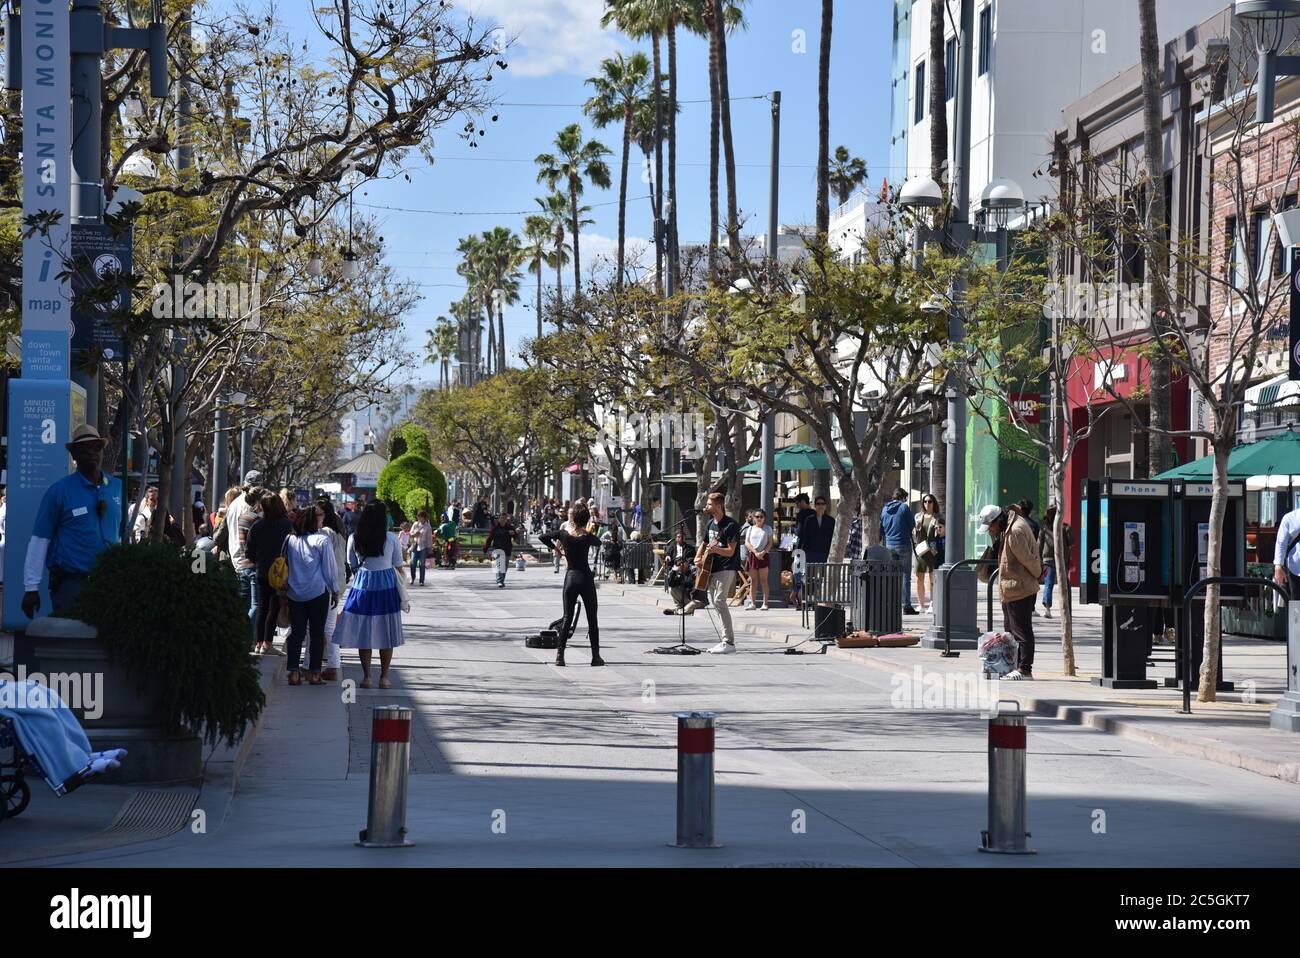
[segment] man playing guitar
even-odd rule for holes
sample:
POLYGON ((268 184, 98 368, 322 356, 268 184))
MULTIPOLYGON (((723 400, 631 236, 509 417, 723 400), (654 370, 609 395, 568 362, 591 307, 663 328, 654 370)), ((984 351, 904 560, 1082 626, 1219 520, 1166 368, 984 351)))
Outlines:
POLYGON ((705 538, 701 543, 696 558, 696 564, 700 571, 696 581, 696 592, 691 602, 682 609, 682 614, 692 614, 710 603, 717 612, 723 627, 723 640, 708 651, 719 655, 736 652, 733 626, 727 605, 739 568, 739 527, 735 520, 725 514, 723 493, 715 492, 708 495, 707 511, 711 518, 705 538))

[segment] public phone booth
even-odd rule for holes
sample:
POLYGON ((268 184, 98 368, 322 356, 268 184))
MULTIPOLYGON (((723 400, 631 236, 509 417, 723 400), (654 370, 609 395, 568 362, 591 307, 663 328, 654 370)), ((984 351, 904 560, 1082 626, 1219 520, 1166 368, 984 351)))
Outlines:
POLYGON ((1126 689, 1153 689, 1158 684, 1145 673, 1156 629, 1162 630, 1170 609, 1175 607, 1174 545, 1176 516, 1172 484, 1167 480, 1129 480, 1106 478, 1084 482, 1081 541, 1085 553, 1081 560, 1080 603, 1096 602, 1107 608, 1103 617, 1103 675, 1094 681, 1106 687, 1126 689))
MULTIPOLYGON (((1173 480, 1179 536, 1175 538, 1175 556, 1178 602, 1192 585, 1206 577, 1209 552, 1208 534, 1213 485, 1209 482, 1173 480)), ((1246 506, 1244 481, 1229 481, 1226 487, 1226 504, 1220 540, 1220 577, 1239 577, 1246 575, 1246 506)), ((1167 687, 1180 687, 1183 676, 1185 641, 1192 642, 1192 681, 1196 682, 1203 658, 1205 593, 1201 592, 1193 598, 1191 605, 1179 619, 1174 677, 1164 679, 1167 687)), ((1248 597, 1243 586, 1219 585, 1220 604, 1242 605, 1248 597)), ((1218 671, 1218 691, 1232 691, 1235 685, 1223 679, 1222 644, 1220 644, 1218 671)))

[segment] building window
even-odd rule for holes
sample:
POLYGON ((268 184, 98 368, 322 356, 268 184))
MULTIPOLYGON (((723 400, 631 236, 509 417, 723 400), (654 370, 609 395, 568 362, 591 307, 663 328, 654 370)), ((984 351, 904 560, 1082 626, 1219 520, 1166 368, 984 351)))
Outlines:
POLYGON ((926 65, 924 60, 917 62, 915 71, 914 116, 914 123, 919 123, 925 118, 926 84, 926 65))
POLYGON ((944 59, 945 73, 945 100, 952 100, 956 92, 957 64, 957 40, 955 37, 947 40, 944 59))
POLYGON ((1238 292, 1247 286, 1245 269, 1246 253, 1244 239, 1235 216, 1229 216, 1225 222, 1225 240, 1226 244, 1225 257, 1225 278, 1232 289, 1238 292))
POLYGON ((1250 240, 1251 266, 1257 284, 1262 285, 1266 278, 1266 271, 1271 265, 1267 254, 1272 232, 1272 217, 1268 208, 1259 208, 1252 211, 1250 240))
POLYGON ((987 73, 990 65, 992 38, 992 4, 981 10, 979 17, 979 47, 978 74, 983 75, 987 73))
MULTIPOLYGON (((1273 270, 1273 275, 1277 276, 1290 272, 1292 261, 1291 250, 1283 248, 1280 237, 1275 252, 1273 270)), ((1283 212, 1295 208, 1297 201, 1297 194, 1286 194, 1281 202, 1280 211, 1283 212)))

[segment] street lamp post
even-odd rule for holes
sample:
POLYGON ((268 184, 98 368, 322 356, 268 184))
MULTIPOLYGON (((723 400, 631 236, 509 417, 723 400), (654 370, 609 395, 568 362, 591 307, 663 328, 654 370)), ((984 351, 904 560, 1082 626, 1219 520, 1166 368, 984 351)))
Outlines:
POLYGON ((1239 19, 1257 24, 1258 30, 1257 38, 1258 60, 1256 106, 1256 119, 1259 124, 1271 122, 1274 117, 1276 79, 1280 76, 1300 74, 1300 56, 1281 56, 1277 54, 1281 45, 1287 20, 1300 16, 1300 0, 1235 0, 1235 14, 1239 19))
MULTIPOLYGON (((944 377, 948 412, 941 435, 946 446, 947 470, 945 496, 946 563, 935 573, 935 623, 921 641, 928 648, 976 649, 979 633, 976 624, 977 593, 975 578, 970 569, 953 572, 952 563, 966 558, 965 445, 967 426, 967 400, 953 370, 944 377), (948 593, 952 608, 943 610, 944 582, 951 574, 953 582, 948 593)), ((983 210, 1000 228, 991 232, 974 229, 970 222, 971 61, 974 20, 974 0, 962 0, 959 17, 953 172, 953 213, 939 238, 948 251, 963 257, 974 241, 993 241, 1001 254, 1006 249, 1005 226, 1011 213, 1023 207, 1023 192, 1010 180, 993 180, 980 198, 983 210)), ((948 341, 955 346, 964 342, 967 281, 965 270, 959 270, 951 282, 949 296, 948 341)), ((936 209, 942 202, 942 191, 930 177, 920 177, 906 183, 901 193, 901 203, 914 210, 936 209)), ((915 247, 918 254, 930 232, 918 221, 915 247)))

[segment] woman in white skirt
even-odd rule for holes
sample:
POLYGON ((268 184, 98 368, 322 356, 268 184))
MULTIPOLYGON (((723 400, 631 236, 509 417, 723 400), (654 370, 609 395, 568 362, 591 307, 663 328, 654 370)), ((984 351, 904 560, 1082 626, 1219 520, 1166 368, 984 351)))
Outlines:
MULTIPOLYGON (((335 555, 337 578, 337 595, 344 595, 347 585, 347 537, 341 520, 334 509, 332 501, 322 496, 315 503, 318 527, 328 536, 335 555)), ((326 615, 325 637, 326 645, 325 660, 326 666, 322 672, 323 681, 338 680, 341 663, 339 646, 332 640, 340 611, 337 605, 329 608, 326 615)))
POLYGON ((348 545, 348 561, 356 571, 334 631, 334 641, 340 648, 357 648, 364 673, 360 688, 371 688, 371 664, 373 650, 380 651, 381 674, 378 687, 385 689, 392 687, 389 675, 393 649, 403 644, 401 613, 402 600, 397 580, 404 572, 400 545, 397 536, 388 531, 387 514, 383 502, 371 502, 364 508, 348 545))

